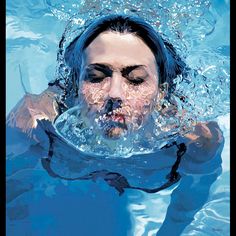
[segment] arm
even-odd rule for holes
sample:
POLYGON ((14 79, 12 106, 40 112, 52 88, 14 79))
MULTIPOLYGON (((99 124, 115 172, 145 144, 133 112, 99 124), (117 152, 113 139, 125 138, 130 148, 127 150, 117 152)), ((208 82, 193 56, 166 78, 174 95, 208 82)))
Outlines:
POLYGON ((194 216, 202 207, 208 199, 210 187, 221 173, 221 159, 220 155, 222 151, 224 142, 222 134, 216 122, 210 122, 206 124, 197 124, 194 129, 194 132, 185 136, 184 140, 187 146, 187 151, 183 158, 181 165, 181 169, 186 173, 182 174, 182 178, 178 187, 172 192, 170 204, 164 221, 160 229, 157 233, 157 236, 168 235, 176 236, 181 235, 186 226, 190 224, 194 218, 194 216))
POLYGON ((35 139, 32 134, 33 130, 38 128, 36 119, 47 119, 53 121, 57 114, 57 108, 55 105, 55 96, 57 92, 54 87, 49 87, 39 95, 33 94, 25 94, 24 96, 9 113, 7 117, 6 124, 7 128, 12 129, 17 129, 21 132, 25 134, 33 139, 35 139))
POLYGON ((48 139, 45 133, 38 125, 36 119, 46 119, 52 122, 57 113, 54 108, 54 104, 55 89, 50 87, 39 95, 31 94, 26 94, 17 104, 10 112, 7 117, 6 124, 6 146, 7 156, 6 160, 7 164, 7 175, 11 175, 18 170, 26 168, 30 168, 36 165, 38 160, 40 156, 42 156, 43 149, 46 149, 48 145, 48 139))

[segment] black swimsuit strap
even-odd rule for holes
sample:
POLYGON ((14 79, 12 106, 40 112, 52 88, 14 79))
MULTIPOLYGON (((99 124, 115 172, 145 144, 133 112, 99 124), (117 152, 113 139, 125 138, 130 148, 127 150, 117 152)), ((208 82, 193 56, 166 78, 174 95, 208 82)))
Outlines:
POLYGON ((177 170, 179 166, 181 159, 181 157, 185 154, 186 150, 186 145, 183 143, 178 144, 175 142, 166 145, 161 149, 171 147, 175 145, 178 148, 177 153, 177 158, 175 162, 172 167, 170 173, 165 177, 169 180, 168 181, 162 185, 160 187, 151 189, 139 187, 131 186, 128 182, 126 178, 120 174, 115 172, 111 172, 106 170, 101 170, 92 172, 86 175, 75 178, 70 178, 61 176, 56 173, 51 169, 51 165, 50 165, 53 154, 53 139, 50 134, 51 133, 46 132, 49 138, 49 144, 50 144, 47 158, 42 158, 41 161, 43 167, 51 177, 58 178, 66 180, 74 181, 75 180, 95 180, 98 178, 103 178, 109 185, 113 187, 118 191, 120 196, 123 192, 124 194, 124 189, 134 189, 143 191, 149 193, 155 193, 167 188, 171 186, 179 181, 181 177, 177 170))
POLYGON ((177 146, 178 150, 177 151, 177 158, 171 169, 170 173, 166 176, 168 180, 168 181, 159 187, 157 188, 151 189, 136 187, 131 187, 129 188, 141 190, 148 193, 156 193, 171 186, 176 183, 180 180, 181 176, 177 171, 178 168, 181 160, 181 157, 185 154, 186 150, 186 145, 183 143, 178 144, 175 142, 171 143, 173 144, 168 144, 163 147, 162 149, 164 148, 168 148, 174 145, 177 146))

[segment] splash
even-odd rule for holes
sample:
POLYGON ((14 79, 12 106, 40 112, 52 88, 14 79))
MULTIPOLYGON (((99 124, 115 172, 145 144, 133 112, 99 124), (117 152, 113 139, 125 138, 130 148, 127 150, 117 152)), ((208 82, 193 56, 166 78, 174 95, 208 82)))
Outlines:
POLYGON ((111 158, 115 157, 126 158, 134 155, 152 153, 164 146, 168 142, 176 140, 178 136, 190 131, 193 120, 185 115, 180 106, 176 102, 174 105, 175 98, 173 97, 168 100, 163 99, 161 106, 165 105, 165 109, 155 109, 151 114, 146 122, 142 123, 138 129, 135 129, 128 127, 125 133, 117 139, 113 139, 103 135, 104 129, 106 130, 108 127, 113 126, 112 121, 107 120, 106 117, 99 116, 94 119, 94 123, 90 120, 87 112, 84 112, 83 106, 80 104, 69 109, 57 118, 54 124, 57 133, 78 150, 89 155, 98 156, 106 158, 111 158))

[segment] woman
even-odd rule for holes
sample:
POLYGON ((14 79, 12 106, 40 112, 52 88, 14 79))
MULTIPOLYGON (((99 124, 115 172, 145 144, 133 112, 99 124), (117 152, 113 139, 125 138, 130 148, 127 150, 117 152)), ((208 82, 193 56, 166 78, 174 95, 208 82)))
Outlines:
MULTIPOLYGON (((193 219, 194 214, 199 210, 206 200, 210 186, 215 180, 221 169, 221 161, 220 156, 223 146, 223 136, 216 122, 194 124, 193 131, 179 136, 172 144, 162 145, 157 153, 164 156, 162 163, 157 163, 156 172, 167 164, 171 170, 167 183, 158 188, 150 188, 154 183, 145 184, 142 180, 135 182, 133 174, 127 171, 127 160, 115 159, 113 164, 101 161, 97 158, 93 161, 87 159, 86 152, 91 149, 96 155, 94 146, 107 147, 112 156, 112 148, 122 139, 128 140, 133 145, 129 138, 139 133, 139 139, 143 140, 153 135, 153 129, 155 125, 152 115, 155 111, 175 117, 177 113, 175 103, 168 108, 162 103, 163 99, 171 103, 170 97, 175 88, 174 80, 177 76, 184 75, 189 71, 186 65, 180 58, 171 44, 163 39, 151 26, 139 18, 120 15, 111 15, 96 20, 80 35, 75 38, 66 49, 64 54, 59 51, 64 57, 67 76, 64 85, 59 77, 40 95, 26 95, 21 101, 10 113, 7 121, 8 135, 14 137, 9 146, 14 148, 18 154, 37 146, 37 156, 48 156, 42 162, 43 166, 48 172, 50 176, 69 180, 102 178, 122 194, 125 188, 138 189, 147 192, 156 192, 177 182, 181 178, 177 171, 179 164, 184 176, 179 185, 173 192, 165 220, 157 235, 180 235, 184 229, 193 219), (83 121, 81 130, 87 127, 93 127, 93 133, 84 141, 90 145, 84 154, 79 151, 75 147, 78 143, 67 136, 67 131, 63 131, 71 121, 70 114, 76 119, 75 123, 78 128, 78 119, 83 121), (23 149, 16 150, 19 141, 19 136, 24 134, 28 142, 23 149), (58 166, 50 164, 53 159, 63 161, 59 165, 66 167, 68 173, 67 178, 64 170, 60 172, 58 166), (203 174, 204 178, 208 176, 207 181, 202 181, 202 176, 199 177, 199 182, 193 182, 192 174, 203 174), (168 163, 168 156, 172 161, 173 166, 168 163), (173 157, 177 159, 173 165, 173 157), (192 191, 182 191, 187 188, 192 191), (79 155, 80 159, 73 158, 79 155), (54 128, 50 123, 55 123, 54 128), (71 164, 76 160, 77 164, 71 164), (56 127, 58 132, 54 132, 56 127)), ((144 166, 142 158, 137 158, 135 173, 143 173, 144 166)), ((11 161, 12 171, 16 172, 18 167, 11 161)), ((152 164, 153 154, 144 160, 152 164)), ((24 168, 29 165, 28 159, 22 160, 24 168)), ((10 193, 16 198, 18 193, 10 193)), ((64 37, 58 45, 62 46, 64 37)), ((73 132, 73 138, 78 133, 73 132)), ((36 161, 30 165, 36 165, 36 161)))

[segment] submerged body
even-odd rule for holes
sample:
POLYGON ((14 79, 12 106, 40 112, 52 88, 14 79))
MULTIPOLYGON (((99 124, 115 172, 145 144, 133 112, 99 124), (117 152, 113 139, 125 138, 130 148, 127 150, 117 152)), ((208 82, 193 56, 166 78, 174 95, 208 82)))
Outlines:
MULTIPOLYGON (((100 177, 94 179, 95 183, 91 179, 66 182, 59 178, 53 178, 42 168, 41 159, 48 157, 49 139, 42 126, 34 125, 40 114, 43 119, 53 120, 43 109, 38 110, 39 103, 33 97, 38 97, 52 92, 51 88, 39 95, 28 95, 23 98, 21 103, 9 114, 8 118, 15 117, 7 126, 7 138, 11 139, 7 147, 8 154, 7 163, 7 205, 8 235, 14 235, 13 233, 23 229, 34 235, 50 234, 63 235, 67 232, 75 232, 77 226, 81 227, 80 232, 89 235, 98 232, 103 235, 129 235, 132 223, 130 218, 132 214, 127 211, 128 198, 142 194, 137 190, 126 190, 122 197, 100 177), (98 223, 97 219, 104 206, 107 210, 103 215, 110 224, 104 232, 102 222, 98 223), (44 217, 43 226, 32 228, 31 222, 36 217, 44 217), (32 108, 36 112, 27 119, 22 119, 32 108), (64 209, 65 202, 69 211, 60 213, 54 209, 64 209), (56 227, 50 228, 51 216, 56 227), (30 105, 25 108, 23 104, 30 99, 30 105), (74 215, 79 220, 66 220, 74 215), (62 229, 57 229, 57 223, 64 225, 62 229), (89 227, 82 222, 89 222, 94 228, 89 227), (19 132, 21 136, 19 140, 19 132)), ((180 137, 179 143, 183 141, 187 144, 187 151, 180 164, 179 171, 182 177, 178 186, 172 193, 171 200, 165 219, 157 235, 165 235, 169 232, 173 235, 180 235, 183 230, 193 219, 194 214, 200 209, 207 199, 210 187, 221 171, 221 159, 220 155, 223 147, 223 138, 216 123, 212 122, 207 124, 197 125, 194 133, 189 134, 185 137, 180 137)), ((167 149, 163 149, 156 153, 145 155, 138 155, 123 159, 102 159, 91 157, 86 157, 59 137, 54 137, 54 146, 52 167, 55 173, 67 177, 75 177, 87 175, 94 171, 107 170, 118 173, 125 177, 131 185, 150 189, 157 187, 166 182, 166 177, 176 159, 176 146, 167 149)), ((50 114, 54 112, 53 101, 49 95, 46 104, 52 109, 50 114)))

